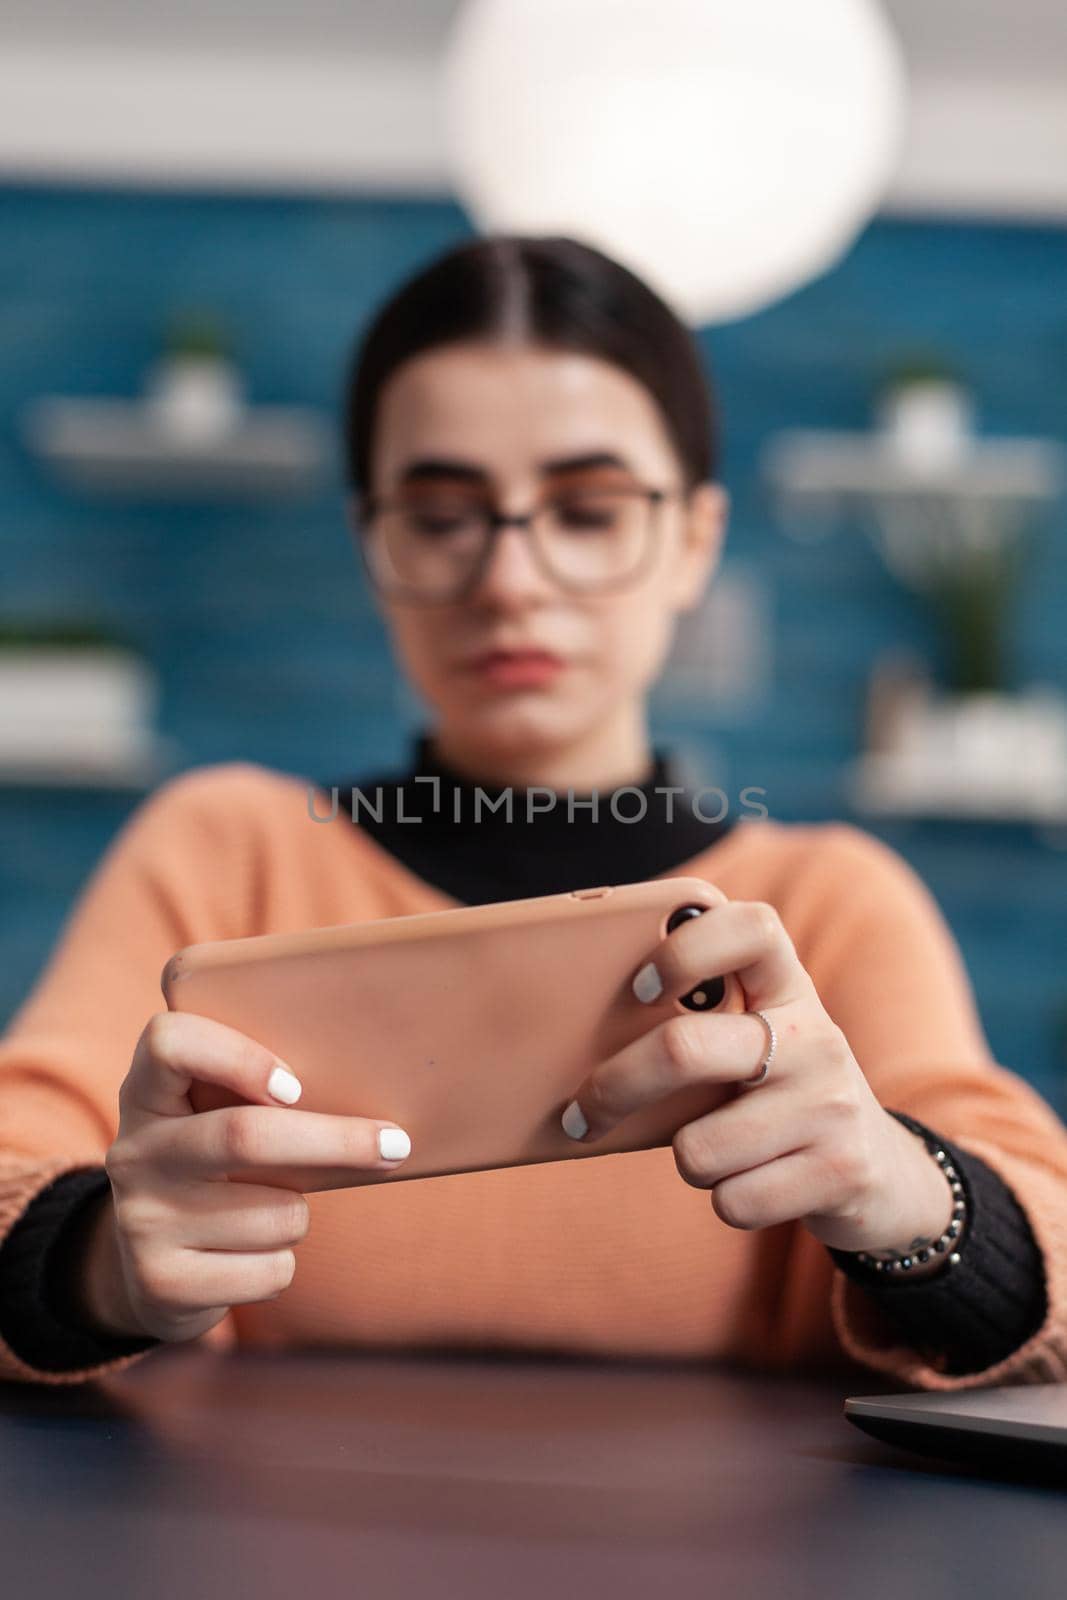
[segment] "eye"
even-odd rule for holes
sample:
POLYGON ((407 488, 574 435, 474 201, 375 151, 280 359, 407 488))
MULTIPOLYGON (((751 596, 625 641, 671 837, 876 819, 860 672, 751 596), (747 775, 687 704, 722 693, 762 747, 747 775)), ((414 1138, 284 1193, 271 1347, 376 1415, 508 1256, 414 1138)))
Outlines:
POLYGON ((452 534, 465 532, 477 526, 484 515, 479 507, 470 503, 454 502, 423 502, 399 508, 398 514, 408 531, 420 537, 439 538, 452 534))
POLYGON ((425 534, 441 534, 449 532, 464 524, 466 514, 459 512, 445 512, 424 511, 411 514, 411 521, 417 532, 425 534))
POLYGON ((617 527, 622 520, 625 509, 625 500, 621 496, 603 493, 569 496, 556 501, 554 507, 556 518, 562 526, 575 531, 604 531, 617 527))

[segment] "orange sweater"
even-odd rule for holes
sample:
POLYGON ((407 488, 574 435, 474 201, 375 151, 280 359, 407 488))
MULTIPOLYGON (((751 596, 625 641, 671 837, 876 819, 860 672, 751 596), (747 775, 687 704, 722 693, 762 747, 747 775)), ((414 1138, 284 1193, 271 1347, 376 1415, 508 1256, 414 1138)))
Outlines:
MULTIPOLYGON (((1008 1184, 1025 1212, 1044 1257, 1049 1308, 1042 1327, 1008 1358, 978 1373, 948 1375, 903 1344, 863 1290, 837 1270, 823 1245, 797 1223, 744 1232, 721 1223, 706 1194, 680 1179, 671 1148, 313 1194, 311 1231, 297 1249, 297 1276, 278 1300, 235 1307, 202 1341, 219 1348, 441 1344, 733 1361, 769 1369, 859 1363, 916 1388, 955 1389, 994 1383, 1067 1380, 1067 1129, 1041 1095, 990 1055, 960 953, 931 894, 904 860, 874 836, 845 823, 802 824, 747 817, 678 871, 706 876, 730 897, 775 903, 828 1012, 843 1029, 881 1104, 909 1113, 985 1161, 1008 1184)), ((38 1192, 59 1174, 99 1164, 117 1129, 117 1094, 145 1021, 162 1006, 160 971, 172 952, 187 943, 441 909, 457 902, 410 871, 344 815, 325 827, 309 821, 304 779, 237 760, 194 769, 168 780, 140 805, 112 841, 70 912, 47 966, 0 1041, 0 1241, 38 1192)), ((59 1384, 84 1380, 146 1358, 147 1350, 74 1372, 38 1371, 0 1341, 0 1377, 59 1384)))

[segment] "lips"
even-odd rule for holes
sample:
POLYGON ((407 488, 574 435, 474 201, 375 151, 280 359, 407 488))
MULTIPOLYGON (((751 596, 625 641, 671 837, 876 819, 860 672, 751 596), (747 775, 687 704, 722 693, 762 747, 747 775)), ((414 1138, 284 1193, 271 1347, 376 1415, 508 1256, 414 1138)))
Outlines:
POLYGON ((471 659, 467 664, 476 667, 483 667, 499 663, 562 664, 561 658, 554 653, 545 649, 533 647, 511 648, 499 648, 486 651, 471 659))
POLYGON ((532 648, 518 649, 496 649, 484 652, 468 661, 467 666, 481 684, 500 690, 536 689, 550 684, 563 669, 565 664, 562 658, 547 650, 532 648))

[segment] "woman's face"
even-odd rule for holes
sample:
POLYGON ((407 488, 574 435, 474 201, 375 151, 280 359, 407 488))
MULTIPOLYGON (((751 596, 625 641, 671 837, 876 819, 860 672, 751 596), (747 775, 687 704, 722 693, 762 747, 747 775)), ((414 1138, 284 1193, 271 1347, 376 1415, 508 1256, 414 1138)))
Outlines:
MULTIPOLYGON (((520 751, 533 760, 589 744, 610 752, 612 729, 644 728, 644 698, 670 647, 675 615, 698 601, 717 562, 725 523, 725 495, 711 483, 658 506, 654 555, 633 586, 606 593, 568 593, 539 568, 523 528, 502 528, 478 584, 460 601, 422 605, 377 598, 397 658, 412 685, 431 707, 444 749, 476 752, 485 765, 520 751), (553 652, 563 664, 538 682, 503 682, 470 664, 488 649, 533 648, 553 652)), ((557 489, 627 483, 666 489, 684 488, 682 469, 653 396, 624 370, 595 357, 518 342, 469 343, 437 347, 409 360, 394 372, 379 395, 371 469, 374 495, 392 497, 410 480, 481 496, 503 514, 524 514, 557 489)))

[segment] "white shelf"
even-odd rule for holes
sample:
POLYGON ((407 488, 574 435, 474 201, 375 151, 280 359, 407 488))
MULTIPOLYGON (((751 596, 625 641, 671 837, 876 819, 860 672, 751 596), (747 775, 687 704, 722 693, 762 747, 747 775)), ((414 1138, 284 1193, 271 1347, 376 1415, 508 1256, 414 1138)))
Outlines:
POLYGON ((146 787, 158 781, 182 756, 176 742, 158 734, 154 725, 159 695, 156 675, 150 664, 134 651, 111 644, 78 648, 37 643, 0 648, 0 786, 43 785, 69 787, 146 787))
POLYGON ((882 685, 876 726, 879 743, 850 765, 845 775, 851 799, 858 810, 877 815, 926 816, 1051 825, 1067 825, 1067 699, 1054 686, 1039 684, 1020 694, 988 693, 951 696, 901 686, 894 706, 892 684, 882 685))
POLYGON ((1042 502, 1060 495, 1067 479, 1067 452, 1055 441, 1044 439, 975 437, 954 461, 921 467, 895 449, 892 437, 874 429, 864 432, 835 432, 828 430, 787 430, 775 436, 764 449, 763 468, 770 481, 783 495, 796 500, 832 501, 840 499, 905 498, 918 495, 968 501, 1042 502))
POLYGON ((122 752, 102 752, 97 754, 60 747, 49 753, 32 754, 0 751, 0 789, 39 786, 61 789, 150 789, 178 767, 182 753, 177 740, 154 734, 122 752))
POLYGON ((95 491, 157 495, 263 497, 300 494, 314 487, 328 458, 332 432, 318 413, 298 407, 249 406, 233 426, 208 439, 186 439, 164 425, 148 402, 46 396, 28 403, 22 414, 22 434, 28 448, 73 487, 95 491))
POLYGON ((891 817, 931 817, 1056 825, 1067 825, 1067 773, 1060 784, 1040 787, 1017 782, 988 783, 953 772, 925 771, 891 753, 868 753, 851 764, 846 773, 846 782, 852 804, 859 813, 891 817))

